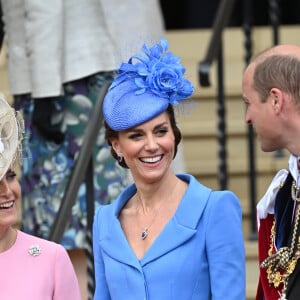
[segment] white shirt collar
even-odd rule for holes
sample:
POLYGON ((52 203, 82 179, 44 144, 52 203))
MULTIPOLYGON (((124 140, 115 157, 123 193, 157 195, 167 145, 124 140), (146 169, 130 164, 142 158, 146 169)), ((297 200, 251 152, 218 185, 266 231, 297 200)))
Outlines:
MULTIPOLYGON (((285 181, 288 174, 288 170, 287 169, 283 169, 277 172, 277 173, 271 182, 266 192, 257 205, 257 220, 258 230, 260 223, 260 219, 264 219, 266 218, 268 214, 274 214, 274 209, 276 196, 279 189, 282 183, 285 181)), ((293 155, 290 155, 289 162, 288 161, 289 170, 291 173, 296 182, 299 182, 299 173, 298 166, 297 161, 298 163, 298 157, 293 155)))

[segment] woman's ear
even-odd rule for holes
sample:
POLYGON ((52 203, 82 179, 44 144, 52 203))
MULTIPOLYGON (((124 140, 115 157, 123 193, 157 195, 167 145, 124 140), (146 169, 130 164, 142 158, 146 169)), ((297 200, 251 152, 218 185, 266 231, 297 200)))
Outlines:
POLYGON ((110 140, 111 145, 114 150, 117 154, 121 154, 120 152, 120 148, 119 144, 118 139, 113 138, 113 139, 110 140))

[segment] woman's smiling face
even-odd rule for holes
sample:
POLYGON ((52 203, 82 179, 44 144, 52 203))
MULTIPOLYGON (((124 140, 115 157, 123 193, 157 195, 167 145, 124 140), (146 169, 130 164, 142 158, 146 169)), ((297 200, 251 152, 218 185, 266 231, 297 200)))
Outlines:
POLYGON ((0 229, 8 227, 17 223, 19 219, 20 207, 21 192, 21 188, 18 179, 17 181, 16 173, 10 168, 0 182, 0 229))
POLYGON ((132 175, 136 180, 141 179, 148 181, 155 181, 160 179, 165 173, 168 170, 174 156, 175 142, 175 137, 170 122, 169 114, 166 111, 156 117, 142 124, 127 130, 120 131, 117 138, 112 140, 111 142, 114 149, 118 154, 122 156, 132 173, 132 175))

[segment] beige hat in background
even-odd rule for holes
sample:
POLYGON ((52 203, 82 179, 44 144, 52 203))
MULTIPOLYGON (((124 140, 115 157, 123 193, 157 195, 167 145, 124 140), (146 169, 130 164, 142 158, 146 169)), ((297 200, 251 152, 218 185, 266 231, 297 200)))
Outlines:
POLYGON ((21 151, 21 144, 23 133, 24 124, 23 123, 23 119, 20 114, 15 111, 8 103, 4 98, 3 95, 0 95, 0 181, 18 156, 21 151))

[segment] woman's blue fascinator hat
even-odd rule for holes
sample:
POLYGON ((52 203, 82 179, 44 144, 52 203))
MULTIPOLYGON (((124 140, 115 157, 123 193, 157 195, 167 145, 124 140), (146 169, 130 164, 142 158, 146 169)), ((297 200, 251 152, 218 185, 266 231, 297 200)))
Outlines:
POLYGON ((180 62, 180 58, 168 51, 169 46, 167 40, 161 39, 160 43, 156 44, 149 48, 144 44, 142 48, 143 53, 132 56, 127 63, 122 63, 117 76, 112 83, 104 99, 103 106, 103 112, 104 118, 110 128, 116 131, 126 130, 143 123, 153 118, 166 110, 170 104, 175 105, 192 95, 194 88, 190 81, 184 78, 185 68, 180 62))

